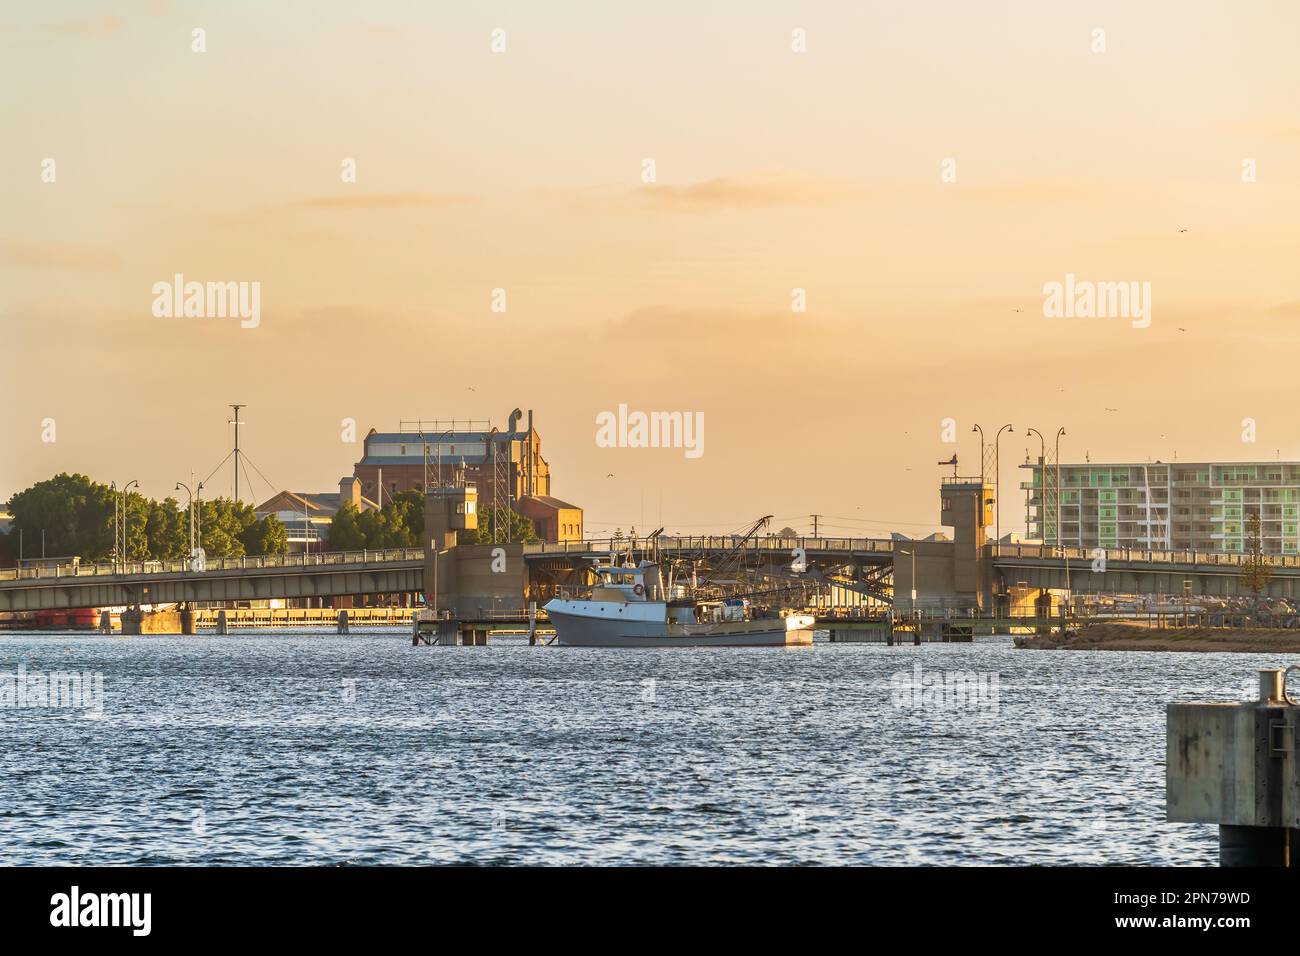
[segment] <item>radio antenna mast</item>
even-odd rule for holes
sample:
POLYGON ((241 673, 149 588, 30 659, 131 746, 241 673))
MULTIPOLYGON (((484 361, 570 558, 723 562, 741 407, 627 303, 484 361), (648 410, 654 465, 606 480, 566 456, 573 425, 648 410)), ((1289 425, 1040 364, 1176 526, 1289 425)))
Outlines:
POLYGON ((240 459, 239 436, 239 411, 246 405, 240 404, 231 404, 233 417, 230 423, 234 425, 234 447, 233 451, 234 461, 234 499, 237 503, 240 499, 239 490, 239 475, 240 459))

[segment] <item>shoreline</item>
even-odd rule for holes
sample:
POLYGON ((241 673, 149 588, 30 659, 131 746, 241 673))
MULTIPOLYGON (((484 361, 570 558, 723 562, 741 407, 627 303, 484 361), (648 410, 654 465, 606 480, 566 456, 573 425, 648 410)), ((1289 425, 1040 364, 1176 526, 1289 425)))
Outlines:
POLYGON ((1105 623, 1088 625, 1071 635, 1018 636, 1013 640, 1017 648, 1035 650, 1082 650, 1188 652, 1210 653, 1219 652, 1254 653, 1289 652, 1300 651, 1300 629, 1264 628, 1235 628, 1190 627, 1156 628, 1132 624, 1105 623))

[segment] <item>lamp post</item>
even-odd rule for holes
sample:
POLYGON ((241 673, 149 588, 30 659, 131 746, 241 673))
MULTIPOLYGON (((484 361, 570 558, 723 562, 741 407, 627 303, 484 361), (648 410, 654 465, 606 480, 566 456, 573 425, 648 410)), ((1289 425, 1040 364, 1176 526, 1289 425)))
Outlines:
POLYGON ((914 616, 918 614, 916 605, 917 601, 916 574, 916 557, 914 545, 911 552, 899 549, 897 553, 911 557, 911 609, 914 616))
POLYGON ((1000 491, 1000 437, 1003 432, 1014 433, 1013 426, 1009 423, 1001 427, 995 437, 995 553, 1000 554, 1000 506, 1001 502, 1000 491))
POLYGON ((201 509, 202 500, 201 495, 204 486, 203 482, 199 482, 195 491, 196 506, 195 513, 196 548, 202 550, 201 521, 202 514, 201 509))
POLYGON ((119 514, 118 505, 119 505, 116 482, 114 481, 110 483, 110 489, 113 496, 114 512, 112 555, 112 564, 113 574, 117 574, 118 566, 118 532, 119 514))
POLYGON ((121 514, 121 521, 122 559, 123 573, 125 573, 128 558, 127 551, 127 531, 129 518, 127 508, 127 497, 131 487, 139 484, 137 480, 133 480, 125 485, 121 492, 122 501, 121 514))
POLYGON ((1040 493, 1042 500, 1040 512, 1041 535, 1045 546, 1047 542, 1046 537, 1047 494, 1045 448, 1045 439, 1042 433, 1035 428, 1029 427, 1026 433, 1036 435, 1040 438, 1040 457, 1039 461, 1040 493))
POLYGON ((1063 538, 1060 497, 1061 493, 1061 466, 1059 442, 1061 437, 1066 433, 1062 426, 1056 434, 1055 441, 1056 493, 1056 514, 1057 536, 1058 541, 1061 545, 1064 558, 1067 610, 1072 603, 1072 589, 1069 568, 1068 553, 1063 538))
POLYGON ((434 567, 432 596, 433 600, 433 610, 436 618, 439 613, 438 602, 438 586, 439 582, 438 565, 438 559, 441 554, 448 553, 450 549, 434 550, 434 567))
POLYGON ((195 546, 194 533, 194 496, 189 486, 183 483, 177 482, 174 490, 179 490, 183 488, 187 492, 188 528, 189 551, 192 555, 195 546))

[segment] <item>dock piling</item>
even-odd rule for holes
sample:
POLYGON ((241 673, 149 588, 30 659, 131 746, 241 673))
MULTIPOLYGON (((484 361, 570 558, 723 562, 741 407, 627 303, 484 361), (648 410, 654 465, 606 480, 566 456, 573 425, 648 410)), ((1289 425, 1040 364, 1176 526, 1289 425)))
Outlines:
POLYGON ((1297 733, 1300 729, 1300 709, 1286 695, 1284 668, 1260 669, 1257 700, 1240 702, 1174 703, 1167 704, 1166 803, 1168 822, 1217 823, 1219 831, 1220 866, 1300 866, 1300 754, 1297 750, 1297 733))

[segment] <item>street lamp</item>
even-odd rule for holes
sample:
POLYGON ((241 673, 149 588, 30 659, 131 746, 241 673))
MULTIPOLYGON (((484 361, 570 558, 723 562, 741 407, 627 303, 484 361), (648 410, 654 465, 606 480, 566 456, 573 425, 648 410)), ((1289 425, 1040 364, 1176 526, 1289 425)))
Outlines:
POLYGON ((438 602, 438 586, 439 582, 438 565, 438 559, 441 554, 449 553, 450 549, 434 550, 434 567, 432 596, 433 600, 432 602, 434 614, 436 620, 439 613, 438 602))
POLYGON ((1045 439, 1042 433, 1031 426, 1027 430, 1026 435, 1037 435, 1040 439, 1040 450, 1039 469, 1041 502, 1040 511, 1040 530, 1044 545, 1046 545, 1047 490, 1045 448, 1045 439))
MULTIPOLYGON (((1065 547, 1065 531, 1062 527, 1061 512, 1061 436, 1066 433, 1064 428, 1058 428, 1056 446, 1057 468, 1057 492, 1056 496, 1057 528, 1057 544, 1061 544, 1062 552, 1065 547)), ((1065 554, 1066 591, 1070 590, 1070 554, 1065 554)))
POLYGON ((187 490, 188 530, 189 550, 192 556, 194 548, 194 521, 193 494, 189 486, 183 483, 177 482, 174 490, 187 490))
POLYGON ((1000 506, 1001 502, 1000 489, 1000 437, 1003 432, 1014 433, 1013 426, 1009 423, 1000 428, 995 437, 995 535, 997 546, 997 553, 1000 554, 1000 506))
POLYGON ((975 424, 972 429, 972 432, 978 432, 980 439, 980 468, 981 484, 983 484, 985 479, 985 440, 982 428, 979 424, 975 424))
POLYGON ((123 573, 125 573, 128 556, 127 553, 127 530, 128 524, 127 499, 128 494, 132 486, 138 487, 139 484, 137 480, 133 480, 125 485, 121 492, 122 501, 121 516, 122 563, 123 567, 123 573))
POLYGON ((913 615, 917 614, 916 561, 916 554, 913 545, 913 550, 909 552, 905 550, 899 549, 896 553, 912 557, 911 566, 911 608, 913 615))
POLYGON ((113 496, 114 512, 112 555, 112 562, 113 574, 116 574, 118 569, 118 538, 119 512, 118 507, 119 503, 116 482, 114 481, 110 483, 110 490, 113 496))

